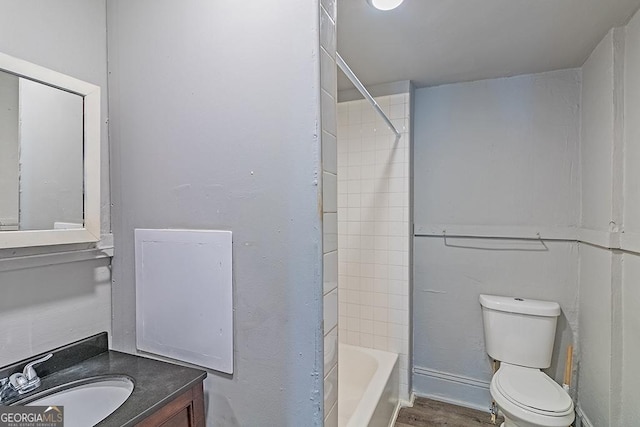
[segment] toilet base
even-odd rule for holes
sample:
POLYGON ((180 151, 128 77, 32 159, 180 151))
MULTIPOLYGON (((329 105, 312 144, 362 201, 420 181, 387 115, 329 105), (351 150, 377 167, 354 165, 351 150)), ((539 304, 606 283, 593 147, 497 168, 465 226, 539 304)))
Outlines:
POLYGON ((505 417, 505 421, 502 423, 501 427, 519 427, 518 425, 507 417, 505 417))
MULTIPOLYGON (((502 427, 539 427, 540 425, 527 422, 523 422, 517 423, 510 419, 502 413, 500 414, 504 416, 505 421, 499 426, 502 427)), ((571 424, 567 425, 563 425, 563 427, 571 427, 571 424)))

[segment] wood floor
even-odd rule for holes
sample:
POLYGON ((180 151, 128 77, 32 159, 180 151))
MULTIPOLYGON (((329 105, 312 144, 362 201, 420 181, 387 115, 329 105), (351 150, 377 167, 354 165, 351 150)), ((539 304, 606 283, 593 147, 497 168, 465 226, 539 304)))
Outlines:
POLYGON ((468 427, 479 426, 492 427, 499 426, 504 421, 500 416, 495 426, 491 421, 491 417, 488 411, 484 412, 457 406, 428 399, 416 397, 414 406, 410 408, 402 408, 399 413, 395 427, 438 427, 442 426, 455 427, 468 427))

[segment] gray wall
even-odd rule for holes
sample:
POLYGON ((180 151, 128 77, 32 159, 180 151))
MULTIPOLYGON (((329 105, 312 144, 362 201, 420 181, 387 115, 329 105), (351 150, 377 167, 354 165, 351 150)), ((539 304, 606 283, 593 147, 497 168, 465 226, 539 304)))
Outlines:
MULTIPOLYGON (((3 291, 0 303, 0 366, 8 363, 103 330, 110 331, 111 313, 110 271, 108 259, 78 262, 24 269, 24 260, 17 264, 2 258, 0 262, 0 281, 3 291)), ((107 77, 106 60, 106 13, 104 0, 28 0, 22 1, 0 0, 0 51, 5 53, 101 86, 105 94, 107 77)), ((102 231, 109 233, 108 150, 106 121, 107 113, 107 97, 103 94, 102 115, 102 149, 103 157, 102 180, 102 231)), ((30 250, 0 250, 0 258, 19 256, 36 251, 30 250)), ((44 250, 64 250, 69 248, 59 247, 44 250)))
POLYGON ((3 230, 3 226, 10 227, 17 227, 18 221, 19 162, 18 101, 18 77, 0 71, 0 230, 3 230))
POLYGON ((235 372, 230 376, 210 371, 206 384, 208 426, 322 425, 322 249, 319 127, 320 115, 318 1, 232 2, 148 0, 108 2, 110 113, 114 206, 113 216, 115 247, 113 291, 113 314, 114 348, 135 353, 134 228, 224 229, 233 231, 235 330, 235 372))
MULTIPOLYGON (((618 311, 620 303, 616 301, 613 288, 620 288, 621 277, 620 273, 622 257, 599 245, 581 245, 580 292, 580 358, 578 387, 579 409, 587 418, 587 424, 616 426, 619 415, 616 402, 620 403, 620 390, 614 383, 613 363, 620 364, 620 354, 613 342, 614 333, 613 328, 614 310, 618 311)), ((614 91, 617 83, 614 77, 614 34, 612 30, 593 52, 583 67, 581 165, 583 170, 582 191, 582 223, 584 228, 590 230, 592 234, 606 236, 609 231, 615 231, 622 227, 621 211, 613 212, 614 205, 619 206, 617 185, 614 196, 614 175, 622 172, 622 164, 614 165, 614 145, 617 152, 623 142, 614 136, 616 125, 614 117, 614 91)))
POLYGON ((583 67, 582 167, 584 178, 582 188, 583 199, 582 206, 583 227, 588 228, 592 243, 581 247, 580 305, 580 364, 578 382, 578 408, 587 426, 601 426, 624 427, 638 424, 640 416, 637 400, 637 390, 640 383, 640 372, 636 364, 640 357, 640 343, 638 339, 640 296, 638 282, 640 278, 640 187, 640 170, 637 165, 640 160, 640 60, 640 15, 636 15, 626 27, 612 30, 600 43, 583 67))
MULTIPOLYGON (((623 199, 624 232, 637 238, 640 232, 640 149, 640 14, 637 13, 625 29, 624 80, 624 157, 623 199)), ((621 336, 616 344, 621 352, 622 368, 618 371, 622 373, 621 410, 620 426, 636 425, 640 419, 640 407, 637 396, 640 385, 640 338, 640 246, 636 244, 633 251, 628 251, 623 254, 622 276, 622 286, 621 293, 615 294, 616 300, 623 303, 616 307, 616 316, 623 320, 612 325, 621 336)))
POLYGON ((565 238, 575 230, 579 216, 579 182, 580 70, 567 70, 541 74, 450 85, 416 90, 414 129, 414 218, 416 234, 414 241, 413 338, 414 389, 416 393, 486 409, 490 403, 488 384, 491 377, 490 360, 484 349, 483 327, 478 297, 480 293, 559 301, 564 312, 559 322, 552 366, 547 372, 561 382, 566 345, 574 343, 577 330, 578 244, 565 238), (518 238, 535 238, 537 232, 551 240, 523 240, 518 238), (459 238, 454 235, 484 236, 476 239, 459 238))

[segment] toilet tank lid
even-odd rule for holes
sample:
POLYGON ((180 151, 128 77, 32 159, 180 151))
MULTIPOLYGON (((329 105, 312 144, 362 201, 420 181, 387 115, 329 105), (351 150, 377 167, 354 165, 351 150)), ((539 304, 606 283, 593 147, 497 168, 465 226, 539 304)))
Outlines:
POLYGON ((480 295, 479 300, 481 305, 486 308, 498 311, 508 312, 522 314, 550 317, 556 317, 560 315, 561 311, 560 306, 557 302, 536 300, 532 299, 513 297, 486 295, 480 295))

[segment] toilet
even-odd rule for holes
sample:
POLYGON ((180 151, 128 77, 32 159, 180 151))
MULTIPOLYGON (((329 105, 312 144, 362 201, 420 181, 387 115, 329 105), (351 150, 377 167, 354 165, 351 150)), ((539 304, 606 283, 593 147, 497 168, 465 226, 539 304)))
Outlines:
POLYGON ((554 302, 500 296, 480 295, 486 349, 489 356, 500 362, 500 367, 493 377, 490 384, 490 392, 505 420, 501 427, 569 427, 575 419, 573 401, 565 390, 551 378, 540 370, 550 367, 555 335, 557 318, 561 312, 559 304, 554 302))

